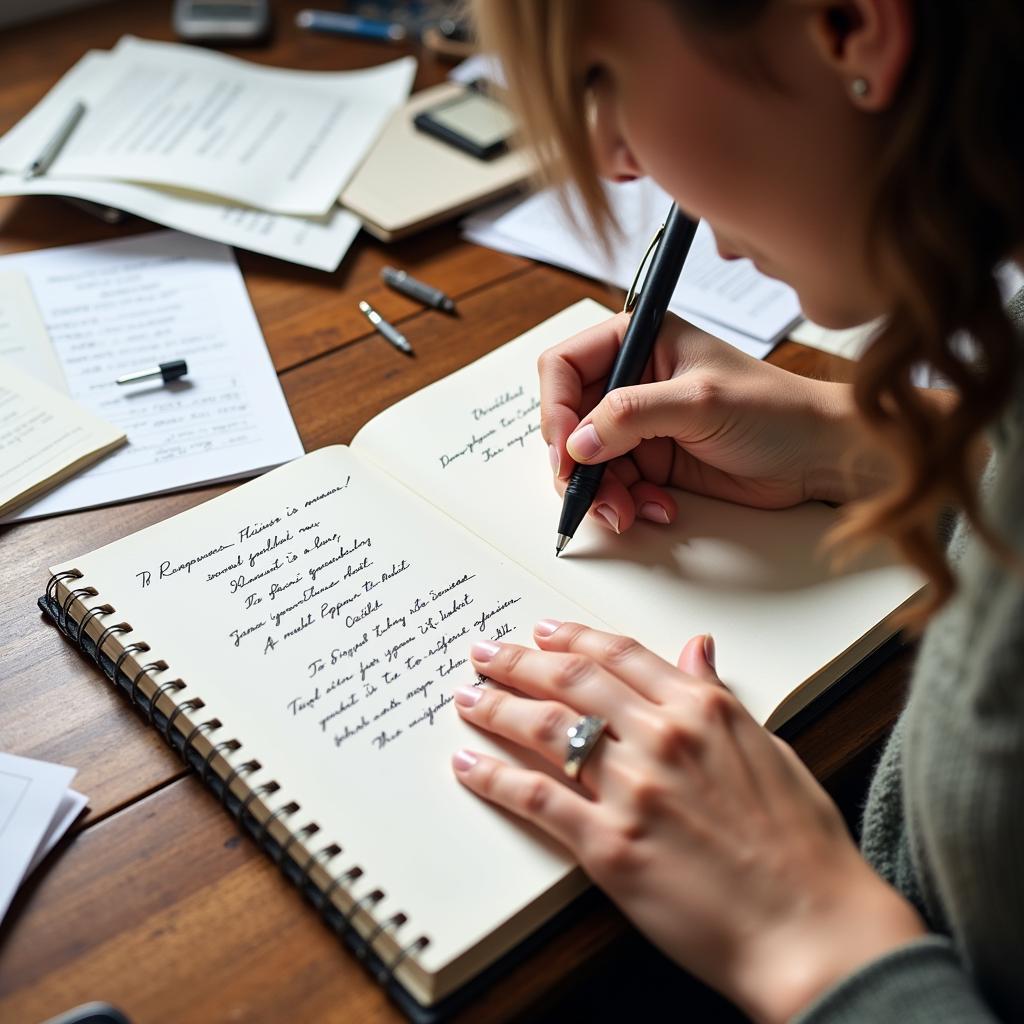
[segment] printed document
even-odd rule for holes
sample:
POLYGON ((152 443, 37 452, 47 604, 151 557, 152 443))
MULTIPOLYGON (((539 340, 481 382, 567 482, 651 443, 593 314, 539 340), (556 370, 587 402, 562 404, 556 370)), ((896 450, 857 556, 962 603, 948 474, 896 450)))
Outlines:
MULTIPOLYGON (((121 239, 0 257, 0 272, 17 269, 27 276, 72 398, 128 435, 127 445, 5 520, 34 518, 257 473, 302 454, 303 450, 233 254, 228 247, 167 230, 121 239), (132 386, 117 386, 116 377, 180 358, 188 361, 188 376, 165 385, 159 379, 132 386)), ((29 374, 32 369, 10 357, 29 374)))

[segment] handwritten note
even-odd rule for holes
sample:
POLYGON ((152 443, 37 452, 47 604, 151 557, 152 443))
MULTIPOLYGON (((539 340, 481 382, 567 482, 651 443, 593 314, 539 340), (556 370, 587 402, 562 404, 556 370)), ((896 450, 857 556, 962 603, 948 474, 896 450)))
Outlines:
POLYGON ((199 599, 216 605, 224 625, 208 639, 230 656, 233 651, 279 681, 272 705, 305 741, 339 749, 353 746, 381 751, 415 733, 436 726, 456 684, 475 680, 466 652, 475 639, 500 639, 532 623, 523 620, 522 585, 497 585, 478 552, 470 551, 442 563, 425 555, 419 530, 403 537, 367 513, 369 501, 366 482, 348 472, 342 480, 301 493, 226 531, 203 536, 201 542, 147 561, 134 572, 135 588, 147 594, 165 590, 199 592, 199 599))

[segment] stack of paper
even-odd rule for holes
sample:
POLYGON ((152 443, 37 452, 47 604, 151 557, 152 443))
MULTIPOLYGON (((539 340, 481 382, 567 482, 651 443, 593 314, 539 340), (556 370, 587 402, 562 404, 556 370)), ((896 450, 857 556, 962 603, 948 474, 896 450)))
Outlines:
POLYGON ((0 899, 0 921, 21 884, 57 843, 87 804, 87 798, 69 787, 76 769, 0 752, 0 899))
MULTIPOLYGON (((627 290, 654 235, 670 210, 672 199, 648 178, 633 182, 607 185, 609 200, 622 233, 607 253, 588 229, 577 194, 570 192, 569 205, 576 215, 569 216, 553 190, 542 191, 523 200, 508 201, 463 221, 463 236, 478 244, 558 265, 627 290)), ((718 256, 711 230, 702 221, 669 308, 675 313, 752 355, 762 358, 801 316, 796 294, 789 286, 761 274, 748 259, 727 261, 718 256)))
POLYGON ((112 206, 191 233, 326 270, 335 270, 360 227, 358 218, 335 205, 340 192, 368 152, 390 115, 407 98, 417 64, 411 56, 367 70, 344 72, 307 72, 264 67, 191 47, 124 37, 112 51, 89 51, 21 122, 0 140, 0 195, 47 194, 71 196, 112 206), (38 179, 23 176, 79 101, 87 110, 50 167, 38 179))
POLYGON ((1 521, 39 517, 257 473, 302 454, 303 450, 232 251, 223 245, 168 230, 123 239, 55 248, 0 257, 0 284, 21 279, 20 284, 0 292, 0 353, 25 374, 57 389, 128 437, 128 444, 1 521), (127 387, 118 386, 115 378, 177 359, 187 360, 189 375, 166 385, 158 381, 127 387))

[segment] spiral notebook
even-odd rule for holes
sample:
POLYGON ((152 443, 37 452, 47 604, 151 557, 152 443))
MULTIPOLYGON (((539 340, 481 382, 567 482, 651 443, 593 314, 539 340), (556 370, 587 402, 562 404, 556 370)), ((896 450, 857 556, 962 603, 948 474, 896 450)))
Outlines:
POLYGON ((621 538, 585 523, 565 557, 552 557, 558 506, 540 433, 535 364, 541 349, 609 315, 599 304, 584 300, 470 366, 399 403, 367 424, 349 447, 323 448, 189 511, 53 569, 41 606, 62 631, 93 658, 347 940, 412 1018, 443 1017, 587 886, 565 850, 462 789, 452 775, 449 756, 461 746, 517 757, 461 721, 449 705, 453 688, 476 680, 466 655, 477 637, 529 642, 533 622, 542 617, 585 621, 638 638, 669 659, 693 633, 715 634, 721 674, 761 722, 778 728, 894 633, 886 619, 919 589, 916 575, 875 556, 832 575, 818 544, 835 519, 833 510, 814 504, 768 513, 681 494, 678 523, 670 529, 641 524, 621 538))

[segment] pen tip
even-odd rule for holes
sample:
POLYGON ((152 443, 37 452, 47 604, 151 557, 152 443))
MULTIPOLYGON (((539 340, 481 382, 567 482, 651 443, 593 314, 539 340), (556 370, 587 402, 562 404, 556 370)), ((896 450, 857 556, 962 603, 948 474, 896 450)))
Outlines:
POLYGON ((567 535, 559 534, 556 541, 556 557, 559 557, 562 552, 568 544, 571 538, 567 535))

